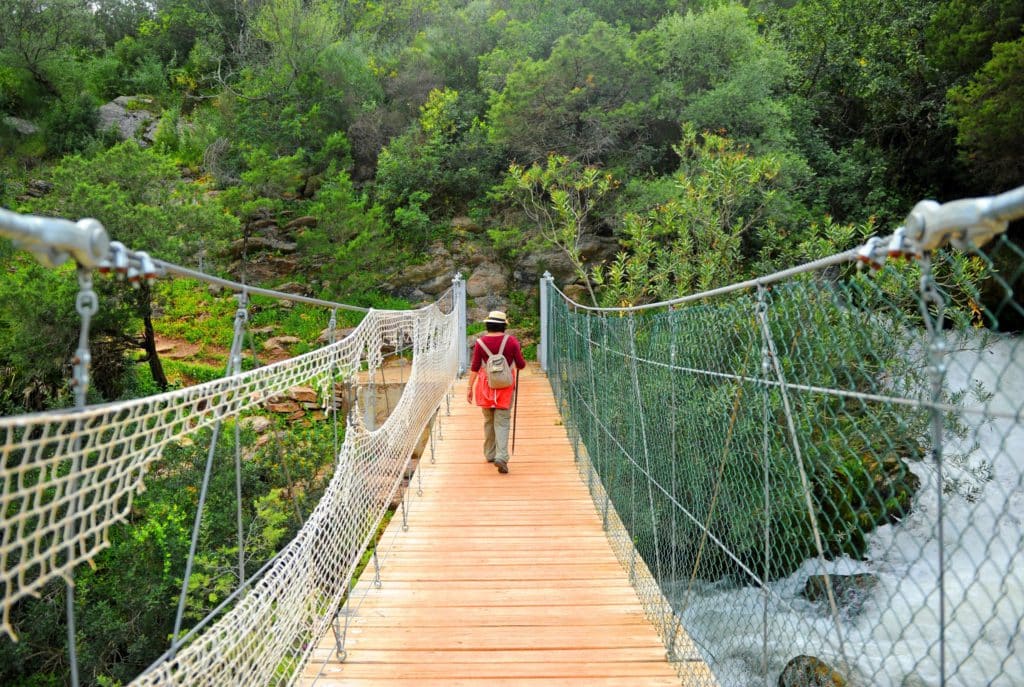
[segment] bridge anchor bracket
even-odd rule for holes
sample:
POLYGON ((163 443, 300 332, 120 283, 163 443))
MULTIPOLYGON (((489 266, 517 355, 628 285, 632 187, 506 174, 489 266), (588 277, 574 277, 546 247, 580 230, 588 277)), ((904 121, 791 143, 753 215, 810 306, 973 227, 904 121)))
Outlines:
POLYGON ((349 620, 348 602, 346 600, 345 604, 335 615, 332 622, 332 629, 334 636, 336 647, 336 657, 338 661, 343 662, 347 660, 347 652, 345 645, 349 620), (343 614, 345 617, 344 625, 341 625, 339 619, 343 614))

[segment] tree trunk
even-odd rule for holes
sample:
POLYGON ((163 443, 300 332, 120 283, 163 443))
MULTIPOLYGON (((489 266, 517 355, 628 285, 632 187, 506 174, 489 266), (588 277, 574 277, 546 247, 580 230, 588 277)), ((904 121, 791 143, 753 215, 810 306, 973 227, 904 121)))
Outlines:
POLYGON ((169 383, 164 372, 157 350, 154 327, 152 321, 152 293, 148 285, 142 285, 139 297, 139 309, 143 319, 144 329, 143 345, 153 380, 163 392, 168 389, 169 383))
POLYGON ((153 380, 157 384, 161 391, 167 391, 169 383, 166 377, 156 348, 155 334, 150 314, 146 314, 143 319, 144 321, 144 347, 153 380))

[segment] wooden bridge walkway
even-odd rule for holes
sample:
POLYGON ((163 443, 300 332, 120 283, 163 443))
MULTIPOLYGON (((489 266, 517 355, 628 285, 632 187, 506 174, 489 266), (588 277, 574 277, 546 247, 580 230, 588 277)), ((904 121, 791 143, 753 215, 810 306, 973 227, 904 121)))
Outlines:
MULTIPOLYGON (((637 687, 680 685, 681 681, 657 633, 644 616, 640 602, 603 531, 601 519, 575 467, 572 448, 558 414, 549 384, 539 368, 531 366, 521 376, 516 446, 508 475, 499 474, 482 456, 482 418, 479 410, 465 403, 465 380, 456 385, 449 417, 441 417, 443 438, 436 443, 434 464, 429 462, 429 448, 421 462, 423 497, 417 497, 415 481, 410 490, 409 530, 403 533, 401 514, 396 514, 380 543, 381 588, 373 586, 372 566, 366 569, 354 593, 346 640, 347 660, 337 661, 332 632, 321 641, 307 667, 302 684, 323 687, 390 687, 579 686, 626 685, 637 687)), ((704 663, 687 663, 694 676, 684 684, 715 684, 704 663)))

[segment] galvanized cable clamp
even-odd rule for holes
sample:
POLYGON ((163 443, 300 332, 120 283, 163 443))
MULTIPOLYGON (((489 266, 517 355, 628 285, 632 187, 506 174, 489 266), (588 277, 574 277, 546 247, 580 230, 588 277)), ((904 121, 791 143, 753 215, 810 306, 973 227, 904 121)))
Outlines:
POLYGON ((160 276, 164 275, 164 270, 158 267, 155 261, 145 251, 132 251, 119 241, 110 241, 108 255, 98 263, 97 270, 102 274, 116 274, 120 279, 128 281, 135 288, 140 288, 142 281, 150 285, 160 276))
POLYGON ((1010 221, 1024 217, 1024 186, 995 196, 955 200, 941 204, 933 200, 922 200, 916 204, 900 227, 889 237, 871 237, 856 250, 857 261, 879 270, 888 258, 907 258, 919 260, 926 254, 947 244, 962 250, 980 247, 1006 231, 1010 221))
POLYGON ((72 258, 81 266, 92 269, 108 256, 109 238, 102 224, 96 219, 84 218, 74 222, 67 219, 27 215, 0 208, 0 236, 11 239, 16 246, 32 252, 41 263, 48 267, 57 267, 72 258))

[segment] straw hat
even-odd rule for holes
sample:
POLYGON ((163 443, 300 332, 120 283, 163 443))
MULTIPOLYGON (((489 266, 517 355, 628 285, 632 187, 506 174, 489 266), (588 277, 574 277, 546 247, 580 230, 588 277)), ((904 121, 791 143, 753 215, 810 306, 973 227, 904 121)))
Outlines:
POLYGON ((508 324, 506 313, 501 311, 490 311, 483 323, 500 324, 508 324))

